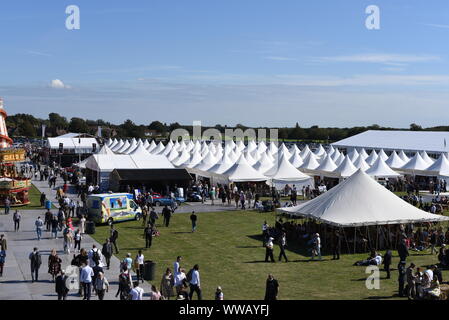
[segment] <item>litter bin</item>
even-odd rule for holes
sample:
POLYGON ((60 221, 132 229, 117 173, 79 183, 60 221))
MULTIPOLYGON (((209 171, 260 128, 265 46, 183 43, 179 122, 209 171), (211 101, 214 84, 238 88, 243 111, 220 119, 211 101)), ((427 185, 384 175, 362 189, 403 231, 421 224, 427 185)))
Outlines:
POLYGON ((45 203, 45 209, 50 210, 52 205, 50 200, 46 200, 45 203))
POLYGON ((86 228, 85 232, 88 234, 95 234, 95 223, 92 221, 87 221, 86 224, 86 228))
POLYGON ((155 263, 152 261, 148 260, 144 262, 144 274, 143 276, 144 280, 149 281, 153 281, 155 277, 155 273, 156 263, 155 263))

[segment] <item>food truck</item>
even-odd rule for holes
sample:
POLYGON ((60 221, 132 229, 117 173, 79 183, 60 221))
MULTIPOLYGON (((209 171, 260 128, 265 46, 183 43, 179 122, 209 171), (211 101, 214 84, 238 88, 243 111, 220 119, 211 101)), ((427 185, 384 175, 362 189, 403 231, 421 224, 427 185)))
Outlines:
POLYGON ((88 196, 87 201, 88 219, 98 224, 106 223, 111 224, 119 221, 138 220, 142 217, 142 209, 134 202, 132 194, 126 193, 111 193, 109 194, 93 194, 88 196))

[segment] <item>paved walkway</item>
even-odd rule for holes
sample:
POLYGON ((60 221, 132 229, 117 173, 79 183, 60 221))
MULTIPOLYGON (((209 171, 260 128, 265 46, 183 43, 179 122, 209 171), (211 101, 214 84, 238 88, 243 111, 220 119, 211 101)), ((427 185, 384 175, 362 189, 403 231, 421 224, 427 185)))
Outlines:
MULTIPOLYGON (((74 254, 64 255, 62 233, 58 239, 52 239, 49 232, 43 232, 43 239, 38 241, 34 227, 34 223, 38 216, 44 217, 45 210, 21 210, 22 220, 19 232, 14 232, 14 225, 12 219, 12 212, 8 215, 4 215, 2 210, 0 216, 0 233, 5 234, 8 242, 8 247, 6 261, 2 278, 0 278, 0 300, 54 300, 58 298, 55 292, 55 286, 48 271, 47 263, 50 252, 53 248, 57 249, 59 255, 62 260, 62 266, 64 270, 70 263, 74 254), (31 280, 30 263, 28 257, 34 246, 38 247, 42 255, 42 265, 39 272, 39 281, 32 283, 31 280)), ((105 296, 105 300, 118 300, 115 297, 118 287, 118 279, 120 260, 114 256, 111 260, 110 270, 105 270, 105 275, 111 285, 109 291, 105 296)), ((46 193, 47 198, 57 203, 55 198, 56 192, 48 188, 48 182, 34 181, 33 182, 37 188, 46 193)), ((88 235, 83 235, 82 247, 90 250, 95 243, 101 250, 100 244, 95 241, 88 235)), ((67 298, 69 300, 78 300, 82 299, 77 295, 77 290, 71 290, 67 298)), ((146 282, 141 286, 147 295, 150 290, 150 285, 146 282)), ((159 286, 159 275, 156 275, 154 285, 159 286)), ((91 296, 93 300, 98 299, 96 296, 91 296)), ((61 180, 57 180, 61 184, 61 180)), ((72 195, 69 197, 76 197, 72 195)))

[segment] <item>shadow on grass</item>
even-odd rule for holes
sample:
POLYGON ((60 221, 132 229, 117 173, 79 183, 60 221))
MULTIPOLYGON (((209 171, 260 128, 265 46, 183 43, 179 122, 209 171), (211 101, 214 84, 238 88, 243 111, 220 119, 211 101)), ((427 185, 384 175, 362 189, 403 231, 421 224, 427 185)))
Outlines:
MULTIPOLYGON (((299 246, 296 244, 292 242, 293 243, 288 243, 288 244, 285 250, 287 253, 287 257, 289 251, 303 256, 310 256, 310 252, 308 248, 306 248, 299 246)), ((247 237, 258 241, 262 244, 263 238, 261 234, 256 234, 258 235, 247 235, 247 237)), ((277 244, 278 243, 275 243, 275 249, 277 244)), ((259 246, 255 246, 256 249, 259 246)))
POLYGON ((180 231, 178 232, 172 232, 170 233, 177 234, 190 234, 193 232, 189 231, 180 231))
POLYGON ((260 246, 236 246, 236 248, 260 248, 263 246, 258 245, 260 246))

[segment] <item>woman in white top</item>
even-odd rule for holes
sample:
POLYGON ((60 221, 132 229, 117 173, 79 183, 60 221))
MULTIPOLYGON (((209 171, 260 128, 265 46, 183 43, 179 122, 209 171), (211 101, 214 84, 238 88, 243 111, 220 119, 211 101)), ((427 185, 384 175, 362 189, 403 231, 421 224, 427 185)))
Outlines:
POLYGON ((186 279, 185 269, 181 268, 178 273, 175 274, 174 279, 174 284, 176 291, 176 292, 178 296, 182 288, 184 280, 186 279))
POLYGON ((81 234, 84 234, 85 233, 85 229, 86 219, 83 214, 80 220, 80 225, 79 229, 81 234))
POLYGON ((135 259, 135 268, 137 276, 137 281, 141 280, 143 284, 144 280, 143 278, 144 270, 144 255, 142 254, 142 250, 139 250, 137 255, 135 259))

